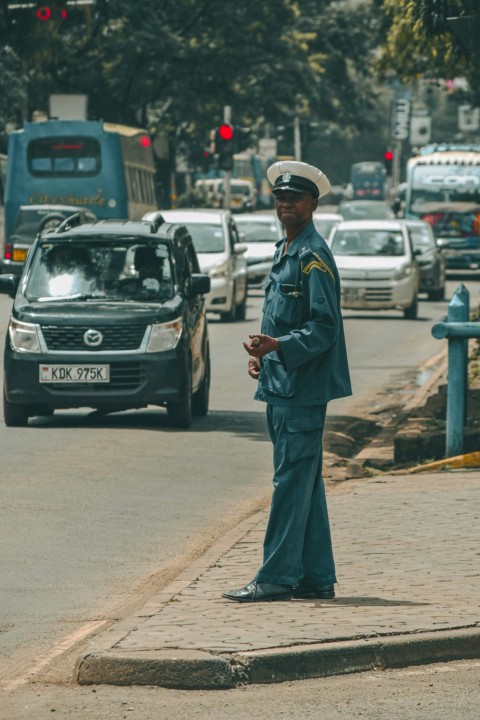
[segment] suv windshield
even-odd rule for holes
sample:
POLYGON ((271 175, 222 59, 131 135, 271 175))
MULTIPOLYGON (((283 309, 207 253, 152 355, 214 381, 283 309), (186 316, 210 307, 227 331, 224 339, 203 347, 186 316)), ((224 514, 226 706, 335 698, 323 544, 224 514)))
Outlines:
POLYGON ((123 237, 107 238, 97 237, 48 240, 48 236, 37 247, 27 276, 25 294, 29 301, 84 300, 99 298, 110 300, 133 300, 141 302, 157 302, 173 296, 173 284, 172 267, 167 244, 142 237, 123 237))
POLYGON ((220 224, 206 223, 185 222, 181 221, 182 225, 185 225, 192 238, 196 252, 199 253, 217 253, 225 251, 225 238, 220 224))

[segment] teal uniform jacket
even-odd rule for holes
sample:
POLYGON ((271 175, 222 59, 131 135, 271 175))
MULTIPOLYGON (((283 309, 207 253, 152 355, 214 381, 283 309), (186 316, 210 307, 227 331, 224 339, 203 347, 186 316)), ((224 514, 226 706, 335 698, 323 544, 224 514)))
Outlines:
POLYGON ((352 395, 340 302, 340 280, 334 259, 324 239, 318 234, 312 221, 292 242, 284 255, 285 238, 278 243, 269 279, 266 285, 261 332, 280 340, 280 351, 270 353, 262 358, 260 374, 255 399, 279 406, 300 407, 326 404, 330 400, 352 395))

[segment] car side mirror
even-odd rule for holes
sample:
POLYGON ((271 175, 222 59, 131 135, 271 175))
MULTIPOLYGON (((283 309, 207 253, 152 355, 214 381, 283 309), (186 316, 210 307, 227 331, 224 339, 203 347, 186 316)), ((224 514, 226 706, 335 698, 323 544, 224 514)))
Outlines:
POLYGON ((3 275, 0 275, 0 293, 7 294, 13 299, 16 293, 18 285, 18 279, 15 275, 11 274, 7 274, 3 275))
POLYGON ((208 294, 211 288, 211 281, 209 276, 204 274, 195 273, 191 275, 190 279, 189 290, 189 297, 195 297, 195 296, 208 294))
POLYGON ((240 255, 246 252, 248 248, 246 244, 242 243, 236 243, 234 246, 234 253, 238 255, 240 255))

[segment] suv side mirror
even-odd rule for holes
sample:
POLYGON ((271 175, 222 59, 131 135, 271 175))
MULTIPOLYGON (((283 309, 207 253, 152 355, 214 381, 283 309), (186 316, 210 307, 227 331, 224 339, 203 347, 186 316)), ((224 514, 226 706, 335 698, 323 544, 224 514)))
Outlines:
POLYGON ((195 296, 208 294, 211 288, 211 281, 209 276, 204 274, 195 273, 191 275, 189 289, 189 297, 195 297, 195 296))
POLYGON ((18 279, 15 275, 11 274, 6 274, 4 275, 0 275, 0 293, 6 294, 13 298, 15 297, 16 292, 18 285, 18 279))

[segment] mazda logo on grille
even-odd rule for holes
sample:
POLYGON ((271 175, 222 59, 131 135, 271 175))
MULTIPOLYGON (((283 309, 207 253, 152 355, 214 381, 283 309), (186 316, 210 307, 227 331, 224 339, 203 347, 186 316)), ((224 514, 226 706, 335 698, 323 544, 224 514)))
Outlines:
POLYGON ((103 336, 101 332, 93 329, 90 329, 85 332, 84 336, 84 340, 85 344, 91 347, 96 347, 100 345, 103 340, 103 336))

